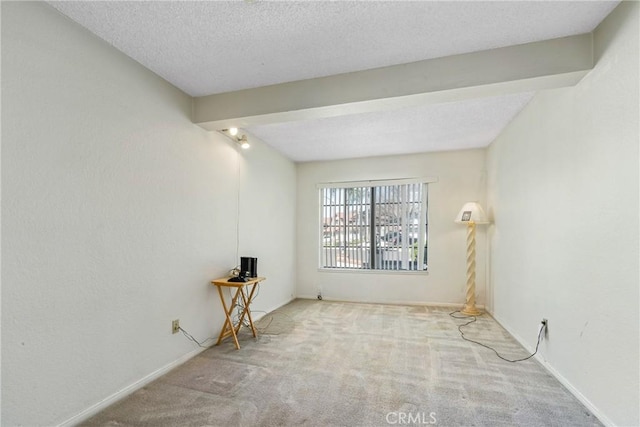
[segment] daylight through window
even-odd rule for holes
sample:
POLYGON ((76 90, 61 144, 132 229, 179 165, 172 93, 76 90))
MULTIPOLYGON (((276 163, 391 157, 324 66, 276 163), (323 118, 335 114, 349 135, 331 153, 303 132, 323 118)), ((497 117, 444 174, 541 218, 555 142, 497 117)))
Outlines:
POLYGON ((427 269, 427 246, 428 226, 427 203, 427 184, 422 181, 389 185, 328 186, 320 189, 321 205, 321 230, 320 267, 330 269, 357 269, 411 271, 423 271, 427 269))

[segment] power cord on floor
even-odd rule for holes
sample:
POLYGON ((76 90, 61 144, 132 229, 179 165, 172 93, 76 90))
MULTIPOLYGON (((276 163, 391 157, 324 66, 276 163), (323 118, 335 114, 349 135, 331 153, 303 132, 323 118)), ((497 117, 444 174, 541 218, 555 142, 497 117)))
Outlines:
POLYGON ((266 332, 267 329, 269 329, 269 327, 273 321, 273 317, 272 315, 269 319, 269 323, 266 324, 268 325, 263 328, 256 328, 261 334, 265 332, 266 332))
POLYGON ((274 320, 274 316, 286 318, 286 321, 289 322, 286 326, 295 325, 295 320, 290 316, 285 313, 278 311, 269 313, 259 320, 264 323, 266 316, 269 316, 269 321, 267 325, 263 327, 256 326, 256 329, 263 335, 272 335, 276 336, 286 332, 282 328, 282 322, 277 321, 275 327, 270 330, 270 326, 271 326, 274 320), (280 331, 277 330, 280 328, 280 331), (280 325, 277 324, 280 323, 280 325))
POLYGON ((520 359, 511 360, 506 358, 501 355, 493 348, 487 345, 477 341, 467 338, 462 330, 462 328, 471 324, 477 321, 476 316, 455 316, 456 313, 460 313, 460 311, 458 310, 448 314, 455 319, 465 319, 472 318, 468 322, 458 326, 458 329, 462 338, 465 340, 481 346, 491 350, 501 359, 508 362, 514 363, 523 361, 527 360, 531 358, 536 354, 537 354, 540 342, 546 328, 546 323, 543 323, 538 333, 537 342, 534 353, 524 358, 520 359))
POLYGON ((199 347, 204 348, 208 348, 208 346, 204 345, 206 342, 214 340, 216 338, 211 337, 204 340, 205 341, 200 342, 193 337, 192 335, 185 331, 182 327, 178 327, 179 330, 190 340, 197 344, 199 347))

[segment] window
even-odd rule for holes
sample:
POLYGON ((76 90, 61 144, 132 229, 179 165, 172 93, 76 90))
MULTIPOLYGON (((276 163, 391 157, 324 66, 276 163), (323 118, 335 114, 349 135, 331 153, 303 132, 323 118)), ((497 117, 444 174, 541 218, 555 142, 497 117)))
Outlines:
POLYGON ((410 182, 404 181, 387 181, 380 184, 368 183, 357 183, 320 186, 321 208, 321 224, 320 267, 327 269, 355 269, 409 271, 423 271, 427 269, 427 246, 428 226, 427 203, 427 185, 425 181, 410 182))

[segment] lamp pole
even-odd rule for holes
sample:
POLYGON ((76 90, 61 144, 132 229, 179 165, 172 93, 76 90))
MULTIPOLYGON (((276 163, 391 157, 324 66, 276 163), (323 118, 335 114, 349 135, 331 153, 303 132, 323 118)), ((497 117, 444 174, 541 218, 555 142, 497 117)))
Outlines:
POLYGON ((475 248, 475 231, 476 225, 474 221, 469 221, 467 224, 467 236, 466 259, 467 263, 466 274, 466 296, 465 303, 460 313, 471 316, 476 316, 482 313, 475 307, 475 265, 476 267, 475 257, 476 253, 475 248))
POLYGON ((463 206, 454 222, 468 225, 467 226, 466 259, 466 278, 465 303, 460 313, 470 316, 476 316, 481 314, 481 311, 477 309, 475 291, 476 285, 475 281, 476 257, 476 224, 487 224, 488 220, 481 206, 476 202, 468 202, 463 206))

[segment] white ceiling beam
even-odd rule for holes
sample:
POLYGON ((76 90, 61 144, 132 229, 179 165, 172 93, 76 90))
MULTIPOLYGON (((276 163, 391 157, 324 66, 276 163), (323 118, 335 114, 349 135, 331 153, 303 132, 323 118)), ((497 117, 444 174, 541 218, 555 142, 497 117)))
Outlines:
POLYGON ((218 130, 234 126, 244 127, 295 120, 301 120, 400 108, 432 103, 440 103, 576 85, 594 66, 592 33, 428 60, 393 66, 212 95, 194 99, 193 121, 207 130, 218 130))

